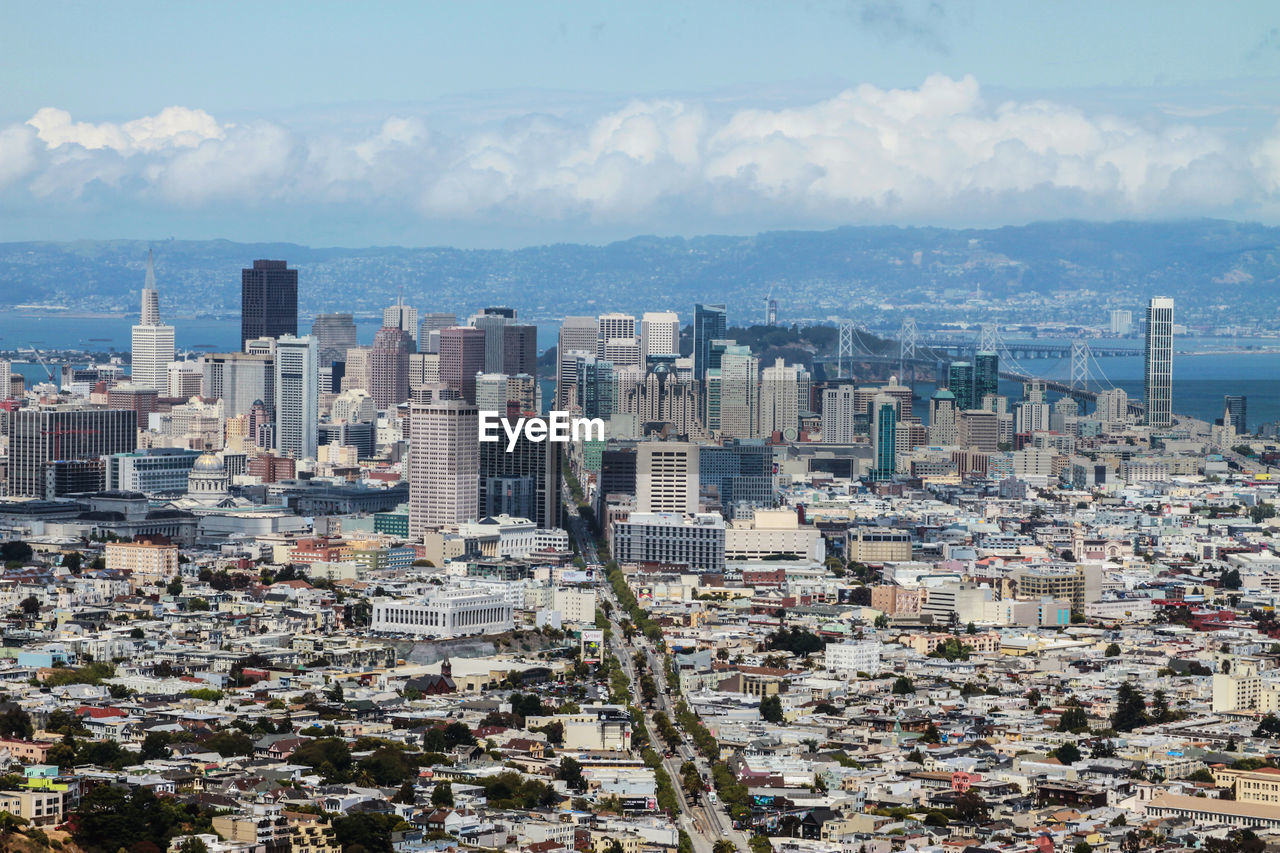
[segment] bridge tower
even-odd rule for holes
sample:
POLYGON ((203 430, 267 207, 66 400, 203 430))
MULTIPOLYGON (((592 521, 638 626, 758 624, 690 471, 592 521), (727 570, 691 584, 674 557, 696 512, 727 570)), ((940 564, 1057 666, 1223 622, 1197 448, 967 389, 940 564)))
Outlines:
POLYGON ((900 360, 899 381, 907 383, 909 387, 914 387, 916 350, 918 339, 918 332, 915 317, 907 317, 903 319, 899 334, 900 350, 900 360), (909 380, 906 378, 908 367, 910 368, 909 380))
POLYGON ((851 375, 851 364, 854 351, 853 338, 854 322, 842 322, 839 327, 838 374, 839 379, 846 378, 846 363, 848 360, 851 375))
POLYGON ((1072 390, 1087 390, 1089 377, 1089 363, 1090 350, 1087 342, 1082 339, 1072 341, 1070 361, 1070 386, 1072 390))
POLYGON ((996 325, 991 323, 986 323, 981 325, 980 329, 978 349, 979 352, 997 352, 999 342, 998 329, 996 325))

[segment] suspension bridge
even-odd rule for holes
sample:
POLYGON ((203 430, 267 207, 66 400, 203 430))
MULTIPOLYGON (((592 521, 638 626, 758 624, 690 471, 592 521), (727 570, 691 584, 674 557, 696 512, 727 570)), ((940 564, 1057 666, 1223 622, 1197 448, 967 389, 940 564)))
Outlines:
MULTIPOLYGON (((1141 351, 1135 347, 1104 344, 1078 339, 1065 345, 1005 341, 994 324, 984 324, 977 335, 966 342, 951 339, 941 342, 921 339, 914 318, 905 318, 899 330, 895 351, 870 346, 866 328, 857 323, 846 322, 839 325, 838 352, 836 357, 816 360, 835 366, 837 378, 851 377, 854 364, 897 365, 899 380, 914 386, 917 368, 925 368, 945 376, 946 365, 956 358, 970 358, 979 352, 996 353, 1002 367, 999 371, 1000 378, 1018 382, 1038 381, 1048 390, 1058 392, 1083 402, 1096 403, 1099 392, 1117 388, 1107 377, 1097 359, 1101 357, 1122 357, 1141 356, 1141 351), (1038 375, 1021 364, 1019 357, 1031 359, 1056 359, 1070 368, 1067 376, 1038 375)), ((1129 413, 1141 416, 1145 412, 1141 402, 1128 402, 1129 413)))

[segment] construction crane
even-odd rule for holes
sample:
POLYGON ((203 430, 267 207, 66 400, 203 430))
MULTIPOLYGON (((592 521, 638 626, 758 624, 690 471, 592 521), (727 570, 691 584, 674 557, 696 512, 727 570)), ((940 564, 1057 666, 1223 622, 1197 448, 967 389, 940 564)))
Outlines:
MULTIPOLYGON (((35 356, 40 366, 45 370, 49 382, 57 386, 58 383, 51 368, 45 360, 39 350, 32 347, 28 351, 35 356)), ((23 350, 18 351, 23 353, 23 350)))

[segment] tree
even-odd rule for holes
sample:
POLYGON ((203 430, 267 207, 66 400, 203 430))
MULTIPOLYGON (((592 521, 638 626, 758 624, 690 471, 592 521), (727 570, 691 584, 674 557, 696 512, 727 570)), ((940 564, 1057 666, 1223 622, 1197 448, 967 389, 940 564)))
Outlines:
POLYGON ((412 782, 406 780, 402 785, 392 801, 396 803, 411 805, 416 802, 416 790, 412 782))
POLYGON ((1110 658, 1117 657, 1122 653, 1119 645, 1113 642, 1107 646, 1105 653, 1105 657, 1110 658))
POLYGON ((1221 583, 1224 588, 1230 590, 1237 590, 1241 588, 1242 584, 1242 580, 1239 570, 1234 568, 1224 573, 1221 577, 1221 583))
POLYGON ((712 853, 736 853, 737 849, 735 844, 731 841, 727 839, 720 839, 715 842, 712 849, 712 853))
POLYGON ((179 577, 174 577, 169 583, 166 588, 167 594, 175 597, 181 595, 183 590, 183 585, 179 577))
POLYGON ((1068 742, 1061 745, 1051 753, 1058 761, 1065 765, 1072 765, 1081 759, 1082 755, 1077 746, 1073 743, 1068 742))
POLYGON ((1169 721, 1172 716, 1169 708, 1166 694, 1163 690, 1157 689, 1153 694, 1150 717, 1152 722, 1159 723, 1169 721))
POLYGON ((188 836, 178 848, 178 853, 208 853, 207 845, 197 836, 188 836))
POLYGON ((149 732, 146 736, 141 747, 140 756, 143 761, 167 758, 170 754, 169 745, 172 739, 168 732, 149 732))
POLYGON ((989 812, 989 807, 983 798, 975 791, 964 791, 956 797, 952 804, 958 820, 965 823, 977 823, 985 820, 989 812))
POLYGON ((7 563, 15 562, 20 563, 27 563, 32 559, 34 552, 30 545, 20 540, 11 540, 0 544, 0 561, 7 563))
POLYGON ((32 617, 38 615, 41 609, 41 604, 39 599, 33 595, 27 597, 21 601, 20 605, 23 611, 27 616, 32 617))
POLYGON ((1087 841, 1079 841, 1073 848, 1073 853, 1092 853, 1092 847, 1087 841))
POLYGON ((1062 732, 1082 733, 1088 730, 1089 726, 1086 711, 1074 697, 1067 701, 1067 706, 1060 717, 1057 727, 1057 731, 1062 732))
POLYGON ((908 678, 904 676, 900 676, 895 681, 891 689, 892 694, 897 695, 906 695, 915 693, 915 688, 913 682, 908 678))
POLYGON ((434 786, 431 796, 431 802, 434 806, 441 807, 453 807, 455 802, 450 781, 441 781, 434 786))
POLYGON ((881 630, 889 627, 890 622, 888 617, 885 613, 880 613, 875 618, 873 622, 874 627, 881 630))
POLYGON ((1112 717, 1112 728, 1119 732, 1129 732, 1147 725, 1149 721, 1146 713, 1145 699, 1141 691, 1130 682, 1125 682, 1118 688, 1116 709, 1112 717))
POLYGON ((920 738, 920 741, 927 744, 939 744, 941 741, 940 732, 931 719, 928 723, 920 738))
POLYGON ((392 834, 398 830, 411 828, 409 824, 394 814, 363 812, 355 812, 335 818, 331 822, 335 838, 343 851, 365 851, 365 853, 390 853, 394 848, 392 834))
POLYGON ((762 698, 759 709, 761 717, 766 721, 771 723, 780 724, 784 722, 784 715, 780 699, 776 694, 762 698))
POLYGON ((1262 717, 1252 734, 1256 737, 1275 737, 1280 736, 1280 718, 1273 714, 1268 713, 1262 717))
POLYGON ((0 716, 0 736, 28 740, 34 735, 34 727, 28 713, 15 705, 6 709, 0 716))
POLYGON ((586 781, 583 775, 581 764, 576 760, 568 756, 561 757, 556 778, 566 783, 569 788, 578 791, 586 791, 586 781))

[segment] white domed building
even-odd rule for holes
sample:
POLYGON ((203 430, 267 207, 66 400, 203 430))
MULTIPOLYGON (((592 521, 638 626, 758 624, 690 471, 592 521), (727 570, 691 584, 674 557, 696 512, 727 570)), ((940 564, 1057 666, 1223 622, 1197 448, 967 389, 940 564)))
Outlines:
POLYGON ((222 458, 210 451, 205 451, 194 462, 189 475, 186 500, 205 506, 216 506, 225 505, 229 499, 229 476, 222 458))

